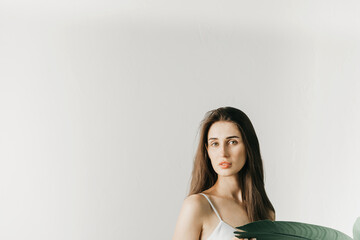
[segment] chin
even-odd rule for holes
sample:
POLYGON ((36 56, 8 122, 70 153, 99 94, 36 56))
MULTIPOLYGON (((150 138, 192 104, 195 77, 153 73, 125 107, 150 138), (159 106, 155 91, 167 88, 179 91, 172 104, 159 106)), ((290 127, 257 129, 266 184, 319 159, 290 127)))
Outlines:
POLYGON ((238 171, 231 171, 227 172, 218 172, 218 175, 224 177, 226 177, 236 175, 238 174, 238 171))

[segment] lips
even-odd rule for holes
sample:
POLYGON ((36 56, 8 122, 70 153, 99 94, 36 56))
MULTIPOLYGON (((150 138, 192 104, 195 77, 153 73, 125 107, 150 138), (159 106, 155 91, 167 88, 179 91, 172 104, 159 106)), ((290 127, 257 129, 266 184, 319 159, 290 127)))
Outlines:
POLYGON ((231 167, 231 163, 224 161, 219 164, 221 168, 225 169, 231 167))

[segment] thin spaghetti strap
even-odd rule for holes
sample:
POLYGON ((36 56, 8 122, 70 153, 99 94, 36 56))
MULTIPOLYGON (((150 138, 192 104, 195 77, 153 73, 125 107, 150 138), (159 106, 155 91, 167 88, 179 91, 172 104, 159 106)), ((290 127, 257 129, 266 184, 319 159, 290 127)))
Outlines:
POLYGON ((203 193, 199 193, 204 196, 210 204, 215 213, 219 219, 221 222, 222 220, 214 206, 210 200, 208 196, 203 193))

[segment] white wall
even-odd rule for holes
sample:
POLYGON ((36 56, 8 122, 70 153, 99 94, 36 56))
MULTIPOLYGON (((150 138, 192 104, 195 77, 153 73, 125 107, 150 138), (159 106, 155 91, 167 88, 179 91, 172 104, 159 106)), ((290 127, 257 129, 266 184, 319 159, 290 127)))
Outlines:
POLYGON ((301 221, 335 228, 352 236, 352 226, 360 211, 360 125, 360 18, 358 1, 142 1, 42 1, 0 0, 0 194, 0 239, 56 239, 79 240, 135 239, 144 238, 158 240, 171 238, 182 202, 187 193, 199 124, 206 111, 222 106, 235 106, 248 114, 257 131, 265 167, 267 192, 277 212, 277 220, 301 221))

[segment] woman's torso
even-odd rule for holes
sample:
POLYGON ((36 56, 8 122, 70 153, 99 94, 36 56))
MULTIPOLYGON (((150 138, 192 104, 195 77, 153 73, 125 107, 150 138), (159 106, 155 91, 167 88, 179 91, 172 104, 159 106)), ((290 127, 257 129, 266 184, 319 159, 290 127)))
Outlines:
MULTIPOLYGON (((202 202, 207 205, 206 209, 206 215, 204 218, 203 226, 201 235, 200 240, 222 240, 229 236, 233 237, 234 236, 233 232, 236 231, 235 227, 244 225, 250 222, 248 218, 246 213, 245 208, 242 204, 231 199, 226 199, 212 194, 211 191, 205 191, 203 192, 208 198, 201 194, 199 195, 206 200, 202 202)), ((231 238, 228 239, 231 240, 231 238)))

